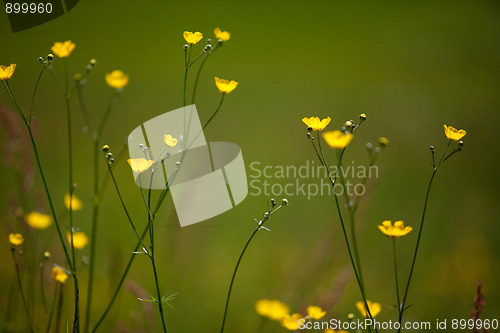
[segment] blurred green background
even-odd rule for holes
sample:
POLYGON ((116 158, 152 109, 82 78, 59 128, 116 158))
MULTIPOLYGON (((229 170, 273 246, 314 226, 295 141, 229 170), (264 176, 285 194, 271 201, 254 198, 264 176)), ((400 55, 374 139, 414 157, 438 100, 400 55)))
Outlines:
MULTIPOLYGON (((384 305, 378 320, 395 319, 391 244, 375 227, 386 219, 404 221, 415 228, 419 225, 427 182, 432 171, 429 145, 434 145, 440 154, 446 145, 442 124, 467 129, 464 150, 449 160, 439 171, 431 193, 426 224, 408 303, 413 305, 405 319, 427 321, 470 317, 477 281, 483 281, 486 303, 483 318, 500 318, 499 247, 498 188, 499 141, 496 136, 499 118, 500 7, 497 1, 275 1, 230 2, 82 1, 68 14, 38 27, 12 34, 5 13, 0 13, 1 64, 18 64, 10 84, 24 111, 28 110, 39 67, 37 56, 45 56, 54 42, 71 39, 77 46, 68 60, 70 73, 83 73, 90 58, 99 61, 83 91, 94 123, 101 117, 113 90, 105 84, 104 74, 119 68, 130 75, 130 82, 114 109, 102 140, 117 154, 129 133, 144 121, 182 106, 184 59, 182 31, 199 31, 212 40, 215 26, 231 32, 231 39, 209 59, 201 77, 196 104, 202 123, 209 118, 220 98, 213 81, 214 76, 237 80, 240 86, 225 99, 222 110, 205 133, 208 141, 232 141, 241 147, 249 175, 255 174, 247 167, 256 161, 264 165, 301 166, 315 157, 300 119, 305 116, 333 117, 329 129, 340 128, 347 119, 357 120, 360 113, 367 113, 368 121, 359 129, 345 156, 345 164, 367 164, 365 144, 385 135, 391 143, 378 160, 380 178, 370 180, 358 214, 358 235, 368 298, 384 305)), ((226 332, 272 331, 273 325, 261 321, 254 308, 255 300, 275 297, 289 304, 295 312, 304 312, 307 305, 334 302, 325 319, 346 317, 360 298, 347 255, 332 197, 318 195, 309 199, 301 195, 288 197, 290 205, 272 217, 268 225, 273 232, 259 232, 244 258, 234 286, 226 332)), ((284 195, 249 195, 245 201, 230 211, 202 223, 180 229, 171 197, 167 198, 156 225, 161 284, 164 294, 182 291, 166 314, 171 332, 213 332, 219 330, 229 281, 238 255, 272 197, 280 200, 284 195)), ((37 140, 58 213, 65 211, 61 200, 67 189, 67 144, 65 104, 48 72, 42 79, 35 106, 37 140)), ((10 202, 17 189, 12 170, 0 163, 0 199, 1 243, 0 326, 14 331, 24 317, 20 301, 9 305, 8 291, 16 286, 7 235, 14 230, 33 235, 39 245, 30 251, 37 255, 50 249, 53 261, 63 266, 64 260, 54 228, 33 232, 13 216, 10 202)), ((96 284, 92 323, 102 313, 136 242, 112 186, 107 189, 99 222, 96 284)), ((135 298, 141 288, 146 296, 155 293, 151 267, 146 257, 136 257, 129 280, 100 331, 161 329, 157 313, 135 298)), ((74 213, 76 226, 90 234, 92 197, 92 147, 77 101, 73 98, 76 194, 83 200, 86 210, 74 213)), ((125 159, 116 166, 116 175, 133 218, 143 229, 146 213, 125 159)), ((398 240, 401 281, 406 281, 417 232, 398 240)), ((29 193, 29 207, 48 211, 37 172, 33 191, 29 193)), ((86 297, 87 264, 79 263, 83 305, 86 297)), ((62 62, 56 58, 53 72, 63 80, 62 62)), ((3 87, 0 91, 1 105, 13 108, 3 87)), ((9 137, 4 128, 0 133, 2 155, 9 137)), ((37 295, 37 321, 46 320, 37 295)), ((296 179, 267 179, 272 183, 288 184, 296 179)), ((78 256, 89 256, 89 245, 78 256)), ((334 165, 335 152, 331 151, 328 157, 334 165)), ((205 39, 194 47, 201 52, 205 39)), ((53 284, 47 283, 50 296, 53 284)), ((103 158, 101 175, 106 169, 103 158)))

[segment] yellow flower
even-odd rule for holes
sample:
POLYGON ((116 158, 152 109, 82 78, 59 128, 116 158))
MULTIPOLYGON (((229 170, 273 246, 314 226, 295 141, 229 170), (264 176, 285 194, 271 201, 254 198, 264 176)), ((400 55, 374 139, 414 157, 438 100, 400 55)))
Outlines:
POLYGON ((65 206, 69 211, 70 207, 70 201, 71 203, 71 208, 74 212, 75 211, 83 209, 83 203, 74 193, 71 198, 70 194, 66 194, 64 197, 64 204, 65 206))
MULTIPOLYGON (((89 240, 87 236, 84 232, 76 231, 74 232, 73 233, 73 244, 75 249, 82 249, 88 244, 89 240)), ((71 234, 68 230, 67 234, 67 238, 70 245, 71 245, 71 234)))
POLYGON ((164 135, 164 141, 167 146, 172 147, 176 146, 178 142, 178 140, 170 135, 164 135))
POLYGON ((302 120, 308 127, 314 129, 312 130, 320 131, 322 130, 330 123, 331 119, 330 117, 320 120, 319 117, 309 117, 311 118, 304 117, 302 120))
POLYGON ((215 83, 217 87, 221 93, 225 93, 229 94, 231 92, 237 87, 238 84, 239 83, 233 80, 229 81, 230 80, 221 79, 217 77, 215 77, 215 83))
POLYGON ((122 71, 120 70, 115 70, 110 73, 106 73, 105 78, 106 82, 110 87, 118 89, 125 87, 129 82, 129 76, 122 71))
POLYGON ((214 33, 216 37, 216 38, 220 39, 225 42, 226 41, 230 39, 230 33, 227 31, 221 31, 218 27, 214 29, 214 33))
POLYGON ((323 138, 328 145, 332 148, 336 149, 340 149, 344 148, 349 144, 353 137, 353 134, 349 133, 345 134, 338 130, 334 130, 336 131, 331 131, 323 133, 323 138))
POLYGON ((54 267, 52 269, 52 279, 57 282, 63 283, 67 280, 68 276, 68 275, 65 270, 56 265, 54 265, 54 267))
POLYGON ((19 233, 10 233, 9 236, 9 240, 12 245, 16 246, 21 245, 24 241, 24 240, 23 236, 19 233))
POLYGON ((153 160, 147 160, 143 158, 138 158, 136 159, 128 159, 127 161, 131 167, 134 172, 142 173, 143 172, 147 170, 153 165, 155 161, 153 160))
POLYGON ((389 140, 385 137, 380 137, 379 140, 378 140, 381 147, 387 147, 389 144, 389 140))
POLYGON ((199 32, 195 32, 195 33, 187 31, 186 30, 183 34, 183 36, 187 43, 193 45, 197 43, 203 38, 203 34, 199 32))
POLYGON ((335 331, 332 329, 326 329, 325 328, 324 333, 350 333, 347 331, 343 330, 339 330, 335 331))
POLYGON ((444 131, 447 138, 452 140, 457 141, 459 140, 466 135, 466 131, 462 129, 458 130, 451 126, 444 125, 444 131))
POLYGON ((255 305, 257 313, 262 316, 267 317, 273 320, 279 320, 290 313, 290 309, 287 305, 277 300, 260 299, 262 300, 257 301, 255 305))
POLYGON ((51 49, 58 57, 63 58, 68 57, 71 53, 75 47, 76 45, 69 40, 63 43, 61 42, 55 42, 51 49))
POLYGON ((0 80, 6 80, 11 78, 15 70, 16 66, 16 64, 10 64, 10 66, 8 66, 0 65, 0 80))
POLYGON ((40 213, 36 211, 32 211, 24 217, 25 220, 30 227, 37 229, 45 229, 51 225, 52 221, 52 217, 49 215, 40 213))
POLYGON ((291 315, 287 315, 280 320, 281 325, 286 328, 286 329, 296 331, 299 327, 299 320, 303 319, 304 321, 305 319, 301 314, 295 313, 291 315))
POLYGON ((309 306, 307 309, 307 311, 309 318, 319 320, 317 319, 321 319, 326 313, 326 311, 323 311, 320 307, 316 306, 309 306))
POLYGON ((388 220, 382 222, 382 225, 378 225, 379 230, 383 233, 391 238, 394 237, 398 238, 402 236, 406 235, 412 231, 412 227, 408 226, 405 227, 403 221, 396 221, 392 226, 392 222, 388 220))
MULTIPOLYGON (((368 307, 373 318, 381 311, 381 306, 379 303, 375 302, 372 303, 371 301, 367 300, 366 302, 368 305, 368 307)), ((356 306, 359 311, 364 317, 368 317, 368 314, 366 310, 364 302, 358 302, 357 301, 356 306)))

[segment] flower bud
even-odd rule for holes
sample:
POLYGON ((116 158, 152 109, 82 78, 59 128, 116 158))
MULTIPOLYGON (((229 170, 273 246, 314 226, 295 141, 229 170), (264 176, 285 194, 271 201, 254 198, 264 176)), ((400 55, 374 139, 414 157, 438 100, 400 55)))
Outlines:
POLYGON ((52 54, 48 54, 46 57, 46 58, 48 62, 52 62, 54 59, 54 55, 52 54))
POLYGON ((109 145, 105 145, 102 147, 102 151, 106 153, 107 152, 109 151, 109 145))
POLYGON ((273 208, 276 204, 276 200, 275 199, 271 199, 270 201, 273 208))
POLYGON ((288 200, 285 198, 282 199, 282 204, 283 206, 288 205, 288 200))
POLYGON ((378 139, 380 147, 387 147, 389 144, 389 140, 385 137, 381 137, 378 139))
POLYGON ((44 259, 50 259, 51 255, 49 251, 45 251, 43 255, 44 259))
POLYGON ((460 147, 463 147, 464 143, 461 139, 458 143, 459 148, 460 147))
POLYGON ((38 58, 39 63, 40 61, 40 64, 43 64, 44 62, 43 58, 41 56, 39 57, 38 58))
POLYGON ((189 49, 189 45, 187 44, 186 43, 183 47, 184 51, 190 50, 189 49))
POLYGON ((97 62, 96 59, 92 59, 91 58, 90 63, 91 66, 95 66, 97 62))
POLYGON ((359 117, 361 121, 365 121, 367 118, 366 114, 362 113, 359 117))

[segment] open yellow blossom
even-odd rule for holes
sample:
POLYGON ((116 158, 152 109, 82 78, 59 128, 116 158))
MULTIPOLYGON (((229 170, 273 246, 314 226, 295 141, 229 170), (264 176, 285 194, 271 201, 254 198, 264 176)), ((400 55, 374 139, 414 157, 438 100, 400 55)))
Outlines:
POLYGON ((105 78, 106 82, 110 87, 118 89, 122 88, 128 85, 129 81, 129 76, 122 71, 120 70, 114 70, 110 73, 106 73, 105 78))
POLYGON ((405 227, 403 221, 396 221, 392 226, 392 222, 388 220, 382 222, 382 225, 378 225, 379 230, 383 233, 391 238, 395 237, 398 238, 402 236, 406 235, 412 231, 412 227, 408 226, 405 227))
POLYGON ((444 127, 444 131, 447 138, 452 140, 457 141, 459 140, 466 135, 466 131, 462 129, 458 130, 451 126, 443 125, 444 127))
POLYGON ((215 83, 217 87, 219 90, 219 92, 228 94, 234 90, 237 86, 238 84, 239 83, 233 80, 229 81, 230 80, 221 79, 217 77, 215 77, 215 83))
POLYGON ((187 43, 193 45, 197 43, 203 38, 203 34, 201 32, 197 32, 193 33, 194 32, 185 31, 183 34, 183 36, 187 43))
POLYGON ((319 117, 311 117, 309 118, 305 117, 301 120, 309 127, 307 128, 312 128, 313 130, 320 131, 322 130, 330 123, 331 119, 330 117, 325 118, 321 120, 320 119, 319 117))
POLYGON ((178 142, 178 140, 170 135, 164 135, 164 141, 167 146, 172 147, 176 146, 178 142))
POLYGON ((73 211, 82 210, 83 208, 83 204, 81 200, 74 194, 71 197, 70 194, 66 194, 64 197, 64 204, 65 206, 69 211, 70 207, 70 201, 71 203, 71 208, 73 211))
POLYGON ((309 306, 307 309, 307 311, 309 318, 319 320, 317 319, 321 319, 327 313, 323 309, 317 306, 309 306))
POLYGON ((67 280, 68 276, 68 275, 65 270, 56 265, 54 265, 54 267, 52 269, 52 273, 51 275, 53 280, 57 282, 63 283, 67 280))
POLYGON ((55 53, 58 57, 63 58, 68 57, 72 52, 76 45, 69 40, 68 41, 62 42, 55 42, 51 49, 53 53, 55 53))
POLYGON ((337 149, 343 149, 349 144, 353 137, 353 134, 349 133, 345 134, 338 130, 334 130, 336 131, 331 131, 323 133, 323 138, 328 145, 332 148, 337 149))
POLYGON ((226 41, 230 39, 230 33, 227 31, 221 31, 218 27, 214 29, 214 33, 216 37, 216 38, 220 39, 225 42, 226 41))
POLYGON ((36 229, 45 229, 51 225, 52 223, 52 217, 49 215, 40 213, 36 211, 33 211, 26 215, 25 215, 24 219, 29 226, 36 229))
POLYGON ((142 173, 143 172, 149 169, 155 162, 154 160, 147 160, 143 158, 139 158, 135 159, 128 159, 127 161, 131 167, 134 172, 142 173))
POLYGON ((262 316, 268 317, 273 320, 279 320, 290 313, 290 308, 285 304, 278 300, 261 299, 257 301, 255 305, 257 313, 262 316))
POLYGON ((23 236, 19 233, 10 233, 9 236, 9 241, 12 245, 16 246, 21 245, 24 241, 24 240, 23 236))
POLYGON ((287 329, 293 331, 298 330, 299 326, 299 320, 303 319, 304 321, 305 319, 301 314, 295 313, 293 314, 284 316, 280 321, 281 325, 287 329))
MULTIPOLYGON (((83 232, 78 231, 74 231, 73 234, 73 244, 75 249, 82 249, 88 244, 89 240, 88 236, 83 232)), ((68 230, 67 234, 67 238, 69 243, 71 244, 71 234, 68 230)))
POLYGON ((0 80, 6 80, 11 78, 15 70, 16 66, 16 64, 10 64, 10 66, 8 66, 0 65, 0 80))
MULTIPOLYGON (((368 307, 373 318, 377 316, 377 314, 379 314, 381 310, 381 306, 380 304, 376 302, 372 302, 368 300, 366 302, 368 305, 368 307)), ((366 310, 364 302, 356 302, 356 306, 359 311, 364 317, 368 317, 368 313, 366 310)))

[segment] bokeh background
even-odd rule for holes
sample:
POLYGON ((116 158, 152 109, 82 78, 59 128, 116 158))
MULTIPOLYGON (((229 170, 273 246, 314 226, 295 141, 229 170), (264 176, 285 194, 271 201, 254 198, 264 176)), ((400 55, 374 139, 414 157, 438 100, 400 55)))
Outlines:
MULTIPOLYGON (((499 116, 500 5, 495 1, 269 1, 236 2, 108 1, 82 1, 64 16, 40 26, 12 34, 5 13, 0 14, 1 49, 0 64, 18 64, 10 84, 23 109, 27 110, 39 68, 37 57, 46 55, 54 42, 71 39, 77 46, 68 61, 70 73, 82 73, 92 57, 99 61, 84 90, 87 104, 95 123, 102 116, 112 91, 104 82, 104 74, 119 68, 130 75, 130 82, 113 111, 102 141, 110 145, 113 152, 119 151, 131 130, 146 120, 182 106, 184 46, 182 31, 199 31, 212 40, 215 26, 232 33, 231 40, 211 56, 202 74, 196 103, 202 122, 206 121, 220 99, 213 76, 237 80, 241 84, 226 99, 221 111, 205 133, 208 141, 232 141, 241 147, 247 168, 253 161, 272 166, 301 166, 315 158, 300 118, 307 116, 333 117, 329 129, 340 128, 344 122, 366 112, 368 119, 349 146, 345 163, 367 164, 365 144, 385 135, 391 142, 378 159, 379 177, 368 182, 368 191, 358 213, 358 235, 368 298, 384 305, 379 320, 395 320, 391 244, 375 227, 386 219, 403 219, 409 226, 418 227, 428 179, 432 171, 429 146, 434 144, 439 154, 445 146, 443 123, 467 130, 464 150, 448 161, 439 171, 432 190, 422 242, 408 303, 407 320, 432 321, 438 319, 469 318, 478 281, 483 281, 486 303, 483 318, 500 318, 499 249, 498 186, 499 141, 497 137, 499 116)), ((259 232, 242 262, 233 291, 227 325, 227 332, 281 331, 260 318, 254 308, 255 300, 275 297, 289 304, 294 311, 304 313, 306 305, 332 303, 325 318, 345 318, 360 298, 345 249, 332 197, 318 195, 310 198, 298 195, 288 197, 290 204, 268 222, 272 232, 259 232)), ((156 226, 161 287, 165 294, 181 291, 166 314, 171 332, 213 332, 219 330, 229 281, 238 255, 272 197, 279 200, 285 195, 250 195, 238 207, 205 222, 180 229, 171 197, 167 197, 156 226)), ((38 245, 30 250, 34 256, 50 249, 53 263, 65 264, 54 227, 36 232, 14 217, 12 201, 17 189, 15 173, 2 162, 0 166, 0 244, 0 324, 4 331, 19 331, 24 317, 20 301, 9 303, 9 290, 15 289, 14 268, 6 235, 15 230, 31 235, 38 245)), ((35 106, 37 139, 57 211, 64 215, 62 199, 67 189, 67 141, 64 102, 48 73, 42 78, 35 106)), ((113 189, 108 187, 99 221, 95 300, 92 322, 102 313, 136 242, 113 189)), ((146 257, 138 257, 115 305, 100 331, 160 329, 157 313, 136 299, 139 289, 146 295, 155 293, 151 267, 146 257)), ((90 234, 92 195, 92 147, 77 101, 73 98, 76 192, 87 208, 74 214, 78 228, 90 234)), ((146 211, 125 159, 116 166, 116 174, 129 209, 140 227, 145 224, 146 211)), ((401 281, 405 281, 417 235, 416 231, 398 241, 401 281)), ((29 193, 25 209, 48 209, 37 172, 34 187, 29 193)), ((10 132, 3 125, 0 135, 3 156, 10 132)), ((85 287, 88 272, 87 265, 79 259, 80 278, 85 287)), ((13 107, 3 87, 0 91, 1 106, 13 107)), ((295 183, 295 178, 267 179, 270 183, 295 183)), ((39 322, 45 322, 39 298, 35 293, 39 322)), ((62 80, 61 60, 55 59, 54 72, 62 80)), ((78 256, 89 256, 89 245, 78 256)), ((333 164, 336 156, 332 150, 328 155, 333 164)), ((83 287, 81 295, 84 304, 87 290, 83 287)), ((47 282, 49 296, 53 283, 47 282)), ((101 175, 106 169, 103 157, 101 175)))

